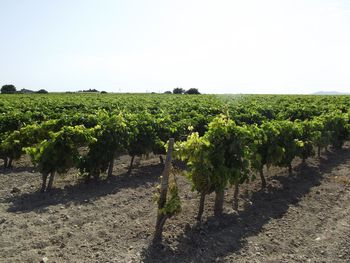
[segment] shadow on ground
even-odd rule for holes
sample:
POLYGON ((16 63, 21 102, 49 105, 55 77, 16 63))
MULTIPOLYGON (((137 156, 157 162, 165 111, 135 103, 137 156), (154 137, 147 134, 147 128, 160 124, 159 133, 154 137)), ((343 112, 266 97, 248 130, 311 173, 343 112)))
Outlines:
POLYGON ((33 167, 28 166, 20 167, 15 167, 7 168, 3 168, 2 164, 1 166, 0 171, 0 177, 1 175, 1 174, 8 175, 6 174, 17 173, 26 172, 30 172, 30 173, 34 171, 36 169, 33 167))
POLYGON ((185 229, 184 233, 176 238, 178 244, 174 247, 168 244, 166 239, 162 245, 157 247, 150 245, 142 251, 142 262, 150 263, 159 262, 215 262, 216 257, 223 257, 231 253, 240 253, 241 248, 246 245, 246 238, 250 236, 256 235, 262 230, 263 226, 272 219, 280 218, 288 211, 290 204, 298 205, 299 200, 310 191, 312 187, 320 185, 322 179, 325 173, 330 173, 334 168, 350 159, 350 149, 343 149, 330 153, 326 153, 320 160, 320 165, 311 164, 307 165, 301 164, 294 168, 294 174, 291 176, 287 176, 282 172, 275 176, 269 178, 269 181, 276 180, 281 184, 282 188, 268 187, 267 191, 260 191, 253 193, 251 197, 252 205, 245 207, 243 211, 238 214, 225 214, 220 218, 209 217, 201 226, 197 224, 185 229))
POLYGON ((63 188, 54 188, 51 192, 47 193, 36 192, 24 193, 8 197, 5 201, 11 204, 7 211, 10 212, 29 212, 33 211, 39 213, 45 212, 47 207, 52 205, 61 204, 63 205, 69 202, 76 204, 87 203, 110 194, 114 194, 123 189, 128 188, 136 188, 155 183, 159 178, 163 169, 163 165, 159 164, 155 164, 134 168, 132 174, 124 173, 116 176, 112 176, 112 178, 86 184, 82 182, 72 185, 68 185, 63 188))

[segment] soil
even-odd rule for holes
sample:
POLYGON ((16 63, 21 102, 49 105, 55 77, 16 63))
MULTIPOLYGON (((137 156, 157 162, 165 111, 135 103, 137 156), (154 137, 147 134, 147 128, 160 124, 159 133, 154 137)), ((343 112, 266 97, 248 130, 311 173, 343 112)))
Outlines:
POLYGON ((197 212, 199 197, 191 188, 185 177, 177 174, 177 181, 180 187, 183 204, 183 211, 166 222, 164 230, 164 240, 162 246, 153 247, 151 243, 157 212, 153 197, 162 169, 159 159, 155 157, 144 159, 135 167, 131 175, 126 174, 130 157, 124 156, 116 162, 112 178, 102 180, 97 183, 84 184, 75 170, 64 176, 57 175, 52 193, 39 193, 41 175, 34 171, 27 156, 16 162, 11 170, 0 169, 0 262, 150 262, 291 262, 350 262, 350 143, 341 150, 323 153, 321 158, 310 158, 304 165, 297 159, 293 164, 293 174, 289 175, 287 169, 272 168, 265 172, 268 186, 266 190, 260 190, 260 181, 257 180, 240 188, 238 213, 232 209, 233 188, 227 189, 225 199, 225 212, 221 219, 213 217, 213 195, 207 197, 203 221, 200 225, 196 223, 195 217, 197 212))

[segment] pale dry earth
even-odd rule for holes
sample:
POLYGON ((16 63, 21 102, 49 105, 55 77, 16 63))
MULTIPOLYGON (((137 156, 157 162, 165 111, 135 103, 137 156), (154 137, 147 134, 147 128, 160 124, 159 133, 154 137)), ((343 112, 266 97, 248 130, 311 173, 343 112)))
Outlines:
POLYGON ((220 220, 212 216, 213 195, 207 199, 203 223, 199 226, 194 219, 197 211, 198 195, 193 191, 185 178, 177 174, 177 180, 180 186, 183 203, 183 212, 167 221, 164 231, 164 246, 155 248, 150 246, 156 217, 156 206, 152 198, 162 170, 162 166, 157 158, 142 159, 130 176, 126 173, 129 159, 126 155, 115 164, 113 179, 103 180, 96 184, 85 184, 80 181, 76 171, 72 171, 66 176, 57 176, 52 193, 37 193, 40 183, 40 174, 34 171, 28 159, 24 158, 17 162, 12 170, 0 170, 0 262, 38 262, 46 257, 49 262, 168 262, 276 262, 313 262, 346 263, 350 262, 350 143, 341 150, 324 153, 320 159, 311 157, 304 166, 298 160, 294 164, 294 171, 291 177, 286 170, 279 168, 272 168, 265 172, 268 176, 268 189, 261 192, 259 180, 241 187, 239 214, 231 210, 233 190, 229 188, 226 195, 225 214, 220 220))

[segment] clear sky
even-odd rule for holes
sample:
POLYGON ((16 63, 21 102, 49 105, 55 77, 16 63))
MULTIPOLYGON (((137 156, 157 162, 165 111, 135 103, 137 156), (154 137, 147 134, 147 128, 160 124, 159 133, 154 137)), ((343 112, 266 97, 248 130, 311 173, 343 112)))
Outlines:
POLYGON ((13 84, 18 88, 37 89, 45 88, 49 91, 71 91, 94 88, 113 92, 161 92, 178 87, 186 89, 194 87, 205 93, 310 93, 321 90, 350 92, 350 0, 158 0, 61 0, 57 1, 37 0, 0 0, 0 85, 13 84))

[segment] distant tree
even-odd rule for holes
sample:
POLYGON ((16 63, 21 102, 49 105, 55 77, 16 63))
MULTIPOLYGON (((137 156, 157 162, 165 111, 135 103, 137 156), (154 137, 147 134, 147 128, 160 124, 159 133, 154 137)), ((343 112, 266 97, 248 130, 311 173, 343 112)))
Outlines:
POLYGON ((185 93, 186 94, 199 94, 201 93, 197 90, 199 89, 193 88, 188 89, 185 93))
POLYGON ((178 87, 173 90, 173 94, 182 94, 186 91, 183 89, 178 87))
POLYGON ((44 89, 41 89, 39 90, 35 93, 43 94, 47 94, 48 92, 48 91, 44 89))
POLYGON ((77 92, 91 92, 98 93, 99 91, 95 89, 89 89, 87 90, 80 90, 77 92))
POLYGON ((97 92, 95 93, 100 92, 98 90, 94 89, 90 89, 88 90, 84 90, 84 92, 97 92))
POLYGON ((16 87, 13 85, 3 85, 1 89, 1 93, 4 94, 12 94, 16 93, 16 87))
POLYGON ((99 93, 103 94, 107 94, 107 92, 106 91, 102 91, 99 93))
POLYGON ((170 91, 165 91, 164 94, 172 94, 172 92, 170 91))

